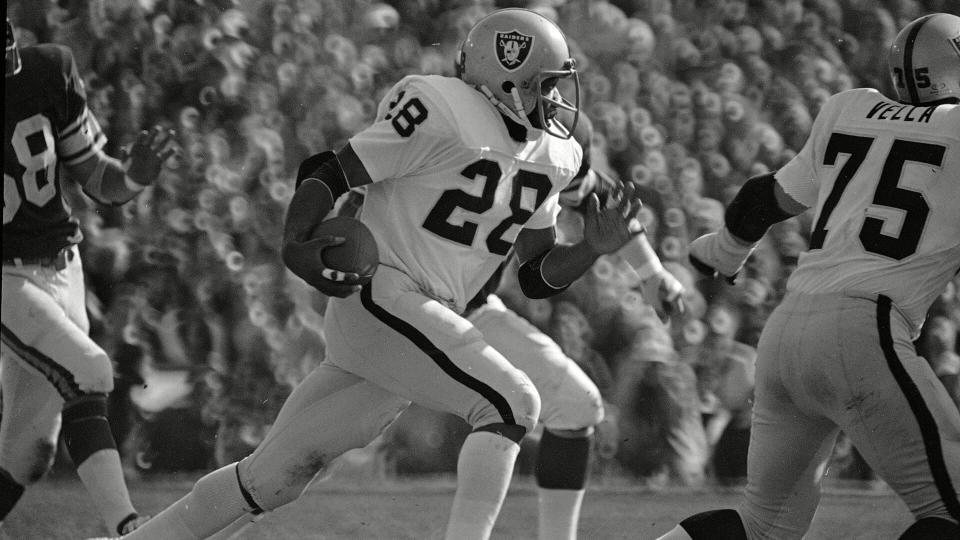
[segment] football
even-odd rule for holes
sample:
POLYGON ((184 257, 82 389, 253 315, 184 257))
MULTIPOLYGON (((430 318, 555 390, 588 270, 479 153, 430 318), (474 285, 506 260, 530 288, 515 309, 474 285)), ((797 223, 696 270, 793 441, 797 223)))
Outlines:
POLYGON ((372 276, 376 270, 379 262, 379 254, 375 238, 369 229, 358 219, 343 216, 339 216, 321 222, 312 232, 311 238, 316 238, 324 236, 333 236, 345 238, 345 243, 324 248, 321 254, 322 261, 329 268, 345 272, 351 272, 366 276, 372 276))

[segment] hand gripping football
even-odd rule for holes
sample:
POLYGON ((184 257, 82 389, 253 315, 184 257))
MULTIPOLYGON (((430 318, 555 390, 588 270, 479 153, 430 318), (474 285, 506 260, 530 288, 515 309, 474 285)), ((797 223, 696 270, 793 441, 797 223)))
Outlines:
POLYGON ((351 272, 364 276, 372 276, 376 271, 379 261, 379 254, 375 238, 369 229, 358 219, 343 216, 339 216, 321 222, 312 232, 311 238, 326 236, 341 237, 345 239, 343 244, 323 248, 321 255, 323 263, 329 268, 345 272, 351 272))

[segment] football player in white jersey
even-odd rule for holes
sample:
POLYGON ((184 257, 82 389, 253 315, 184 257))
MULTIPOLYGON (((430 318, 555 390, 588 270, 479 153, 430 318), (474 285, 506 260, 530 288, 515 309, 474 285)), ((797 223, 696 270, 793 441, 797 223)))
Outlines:
MULTIPOLYGON (((510 295, 523 294, 516 286, 516 264, 512 255, 508 255, 494 274, 468 304, 463 314, 481 333, 485 341, 528 375, 541 397, 540 422, 544 428, 538 444, 535 478, 538 486, 538 537, 542 540, 575 539, 590 463, 590 454, 595 428, 605 417, 604 403, 597 386, 577 364, 549 337, 528 321, 510 309, 496 293, 499 289, 510 295)), ((640 234, 618 252, 647 276, 639 279, 644 296, 663 316, 684 311, 682 284, 663 267, 645 235, 640 234)), ((618 181, 592 168, 590 154, 593 126, 588 116, 580 115, 572 132, 583 151, 580 169, 569 184, 560 192, 561 220, 563 211, 584 215, 589 194, 596 193, 602 204, 616 202, 612 199, 621 185, 618 181)), ((363 202, 365 189, 357 188, 338 204, 338 215, 357 216, 363 202)), ((557 118, 565 127, 572 128, 572 114, 562 112, 557 118)), ((610 440, 601 444, 616 444, 610 440)))
POLYGON ((327 358, 292 392, 267 436, 251 456, 200 478, 191 492, 128 537, 156 540, 205 538, 243 520, 293 501, 316 474, 344 451, 368 444, 412 402, 460 416, 475 427, 462 447, 458 463, 458 486, 446 528, 447 540, 488 539, 506 493, 522 437, 533 428, 540 413, 540 397, 529 378, 483 339, 482 335, 462 314, 466 305, 513 248, 522 262, 518 276, 526 295, 543 298, 560 292, 603 254, 615 251, 640 233, 629 227, 641 205, 627 186, 616 206, 601 208, 595 195, 589 203, 583 241, 573 245, 556 244, 555 229, 559 193, 580 168, 581 150, 568 131, 551 119, 558 109, 577 110, 555 87, 561 77, 578 84, 573 59, 559 27, 527 9, 506 9, 491 13, 473 27, 460 47, 457 78, 411 75, 398 82, 382 101, 375 123, 353 137, 343 149, 318 155, 301 164, 301 181, 287 212, 282 255, 288 268, 331 298, 325 316, 327 358), (381 264, 368 284, 359 276, 323 267, 321 249, 341 240, 328 237, 310 239, 310 233, 349 189, 366 185, 361 218, 376 237, 381 264))
POLYGON ((938 13, 913 20, 898 34, 888 54, 896 100, 871 89, 853 89, 834 96, 824 104, 800 153, 778 171, 748 180, 728 207, 723 230, 702 236, 690 244, 690 261, 705 273, 735 276, 769 226, 812 207, 816 213, 808 248, 787 283, 787 295, 771 315, 760 337, 745 500, 739 508, 710 511, 688 518, 661 539, 799 539, 806 533, 819 502, 819 486, 839 430, 845 431, 874 471, 899 495, 916 519, 900 539, 960 539, 960 414, 927 362, 916 354, 913 343, 933 300, 960 269, 960 50, 960 16, 938 13))

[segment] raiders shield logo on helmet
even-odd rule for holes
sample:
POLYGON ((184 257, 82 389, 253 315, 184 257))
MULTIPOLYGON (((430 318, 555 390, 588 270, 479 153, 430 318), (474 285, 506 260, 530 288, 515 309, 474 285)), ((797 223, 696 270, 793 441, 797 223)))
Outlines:
POLYGON ((502 67, 508 71, 513 71, 519 68, 524 63, 528 56, 534 40, 533 36, 529 36, 514 30, 509 32, 496 32, 496 41, 497 57, 502 67))

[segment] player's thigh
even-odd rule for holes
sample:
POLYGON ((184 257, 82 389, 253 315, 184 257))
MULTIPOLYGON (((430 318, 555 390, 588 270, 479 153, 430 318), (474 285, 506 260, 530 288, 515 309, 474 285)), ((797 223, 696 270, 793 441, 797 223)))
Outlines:
POLYGON ((0 426, 0 467, 7 471, 19 482, 27 484, 37 481, 49 467, 53 459, 61 420, 60 413, 64 400, 42 376, 10 358, 5 346, 0 356, 2 364, 0 379, 4 413, 0 426))
POLYGON ((251 455, 241 462, 239 473, 245 486, 262 508, 273 509, 296 498, 309 483, 314 476, 347 450, 365 446, 379 435, 408 405, 408 401, 358 376, 325 362, 313 370, 293 391, 286 401, 266 437, 251 455))
POLYGON ((486 342, 474 325, 439 302, 421 294, 417 286, 401 273, 382 266, 371 284, 358 294, 342 299, 331 299, 325 319, 328 357, 331 362, 403 397, 425 407, 458 415, 474 426, 496 423, 516 424, 532 429, 540 410, 539 397, 529 378, 486 342))
POLYGON ((506 357, 509 362, 522 371, 530 378, 540 395, 542 403, 540 418, 545 427, 561 430, 577 430, 595 425, 603 419, 603 406, 599 390, 594 383, 573 360, 569 358, 555 342, 532 324, 504 306, 494 295, 486 304, 468 317, 481 333, 485 341, 506 357))
POLYGON ((111 363, 104 350, 88 336, 85 316, 78 321, 75 307, 65 308, 69 303, 65 299, 74 297, 78 286, 82 291, 82 284, 75 283, 82 275, 72 277, 67 273, 44 268, 35 270, 4 267, 2 279, 3 294, 2 309, 2 342, 17 360, 44 376, 67 402, 84 393, 111 391, 113 386, 113 372, 111 363))
POLYGON ((745 500, 740 510, 749 538, 775 538, 780 539, 801 538, 808 528, 820 499, 820 481, 831 453, 838 431, 835 425, 826 417, 801 408, 797 404, 788 380, 783 379, 784 366, 801 364, 803 351, 797 347, 801 338, 794 330, 803 327, 803 316, 777 309, 769 318, 758 345, 755 394, 748 457, 748 481, 745 500))
POLYGON ((933 516, 950 517, 960 522, 960 504, 956 495, 960 489, 960 413, 926 360, 916 354, 907 325, 887 301, 881 300, 877 308, 872 305, 862 311, 858 324, 850 323, 843 362, 850 388, 850 396, 846 401, 848 405, 839 411, 838 422, 868 463, 901 497, 917 518, 933 516))

